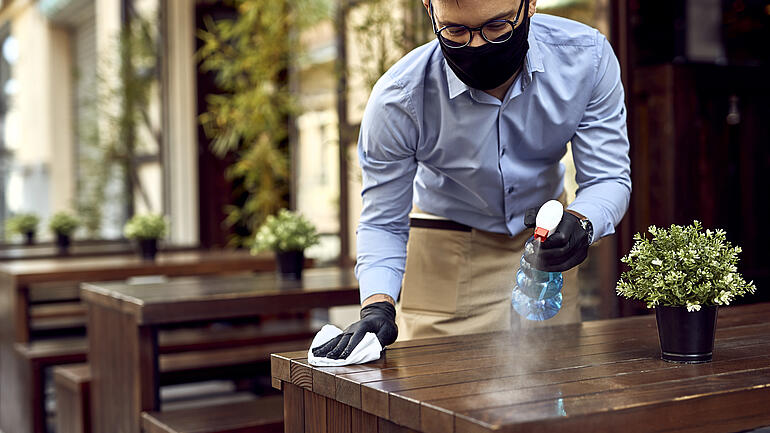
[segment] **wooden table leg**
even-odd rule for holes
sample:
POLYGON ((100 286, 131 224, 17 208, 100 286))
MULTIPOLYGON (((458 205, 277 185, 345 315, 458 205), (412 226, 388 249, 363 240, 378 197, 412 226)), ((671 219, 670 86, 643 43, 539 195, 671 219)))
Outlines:
POLYGON ((303 389, 288 382, 282 382, 283 391, 284 411, 284 433, 302 433, 305 431, 304 420, 304 400, 303 389))
POLYGON ((132 316, 124 313, 117 307, 109 308, 94 304, 88 304, 89 361, 92 369, 92 425, 94 433, 140 433, 141 412, 159 410, 158 355, 157 344, 157 330, 152 327, 138 325, 132 316))

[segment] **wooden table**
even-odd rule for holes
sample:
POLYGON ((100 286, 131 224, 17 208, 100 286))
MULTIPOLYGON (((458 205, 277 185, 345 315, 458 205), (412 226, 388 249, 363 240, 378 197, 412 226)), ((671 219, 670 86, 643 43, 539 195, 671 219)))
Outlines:
MULTIPOLYGON (((179 276, 209 275, 256 271, 269 271, 275 269, 275 261, 272 255, 254 256, 244 251, 181 251, 160 253, 156 261, 146 261, 133 254, 127 254, 104 257, 59 258, 55 259, 27 260, 4 263, 0 263, 0 327, 3 337, 0 343, 4 345, 10 342, 30 342, 30 304, 31 288, 36 285, 47 286, 69 283, 75 286, 84 281, 124 280, 128 278, 148 275, 179 276)), ((68 296, 77 296, 77 288, 74 293, 68 296)))
POLYGON ((472 335, 409 341, 393 344, 380 360, 364 365, 320 368, 308 365, 305 351, 272 355, 272 372, 275 386, 283 388, 286 432, 483 432, 647 432, 656 431, 731 432, 770 424, 770 303, 720 309, 713 363, 694 365, 671 364, 661 360, 654 315, 641 316, 538 329, 515 335, 508 333, 472 335))
POLYGON ((326 268, 305 270, 302 281, 282 280, 273 275, 200 279, 186 279, 164 284, 129 286, 118 284, 84 284, 81 295, 88 306, 89 345, 91 350, 89 358, 92 370, 92 420, 94 433, 139 433, 141 411, 159 410, 158 357, 157 332, 165 326, 189 322, 210 321, 353 304, 359 303, 358 284, 351 269, 326 268))

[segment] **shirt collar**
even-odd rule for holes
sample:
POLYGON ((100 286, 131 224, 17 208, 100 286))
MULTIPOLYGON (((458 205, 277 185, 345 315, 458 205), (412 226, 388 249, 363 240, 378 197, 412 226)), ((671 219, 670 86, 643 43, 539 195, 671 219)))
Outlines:
POLYGON ((470 87, 460 80, 455 73, 451 68, 445 58, 444 60, 444 68, 446 72, 447 83, 448 83, 449 98, 452 99, 465 92, 470 90, 470 87))
MULTIPOLYGON (((528 40, 529 48, 526 55, 525 66, 527 73, 530 79, 534 71, 542 72, 544 71, 542 55, 537 42, 532 31, 531 20, 528 35, 528 40)), ((444 67, 448 84, 449 98, 452 99, 465 92, 470 90, 471 88, 458 78, 444 58, 444 67)))

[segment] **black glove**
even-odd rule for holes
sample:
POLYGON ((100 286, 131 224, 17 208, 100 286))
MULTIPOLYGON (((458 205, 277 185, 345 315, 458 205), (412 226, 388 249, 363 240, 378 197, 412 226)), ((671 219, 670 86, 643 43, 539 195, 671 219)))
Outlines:
MULTIPOLYGON (((536 269, 548 272, 562 272, 580 264, 585 260, 590 242, 588 233, 578 217, 568 212, 564 212, 560 223, 551 235, 542 243, 538 254, 526 258, 536 269)), ((538 208, 530 208, 525 213, 524 224, 530 228, 535 228, 538 208)))
POLYGON ((332 359, 347 358, 353 350, 360 342, 368 331, 375 333, 380 343, 384 347, 393 343, 396 339, 398 332, 395 320, 395 308, 391 303, 384 301, 370 304, 362 308, 360 314, 361 320, 352 324, 336 337, 322 345, 313 349, 313 354, 318 357, 326 357, 332 359))

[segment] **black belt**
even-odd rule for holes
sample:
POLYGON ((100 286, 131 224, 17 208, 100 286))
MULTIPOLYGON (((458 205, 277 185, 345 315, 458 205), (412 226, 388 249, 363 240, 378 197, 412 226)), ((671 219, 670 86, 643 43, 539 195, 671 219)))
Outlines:
POLYGON ((472 227, 453 221, 449 220, 414 218, 410 218, 410 227, 450 230, 468 232, 472 231, 472 227))

